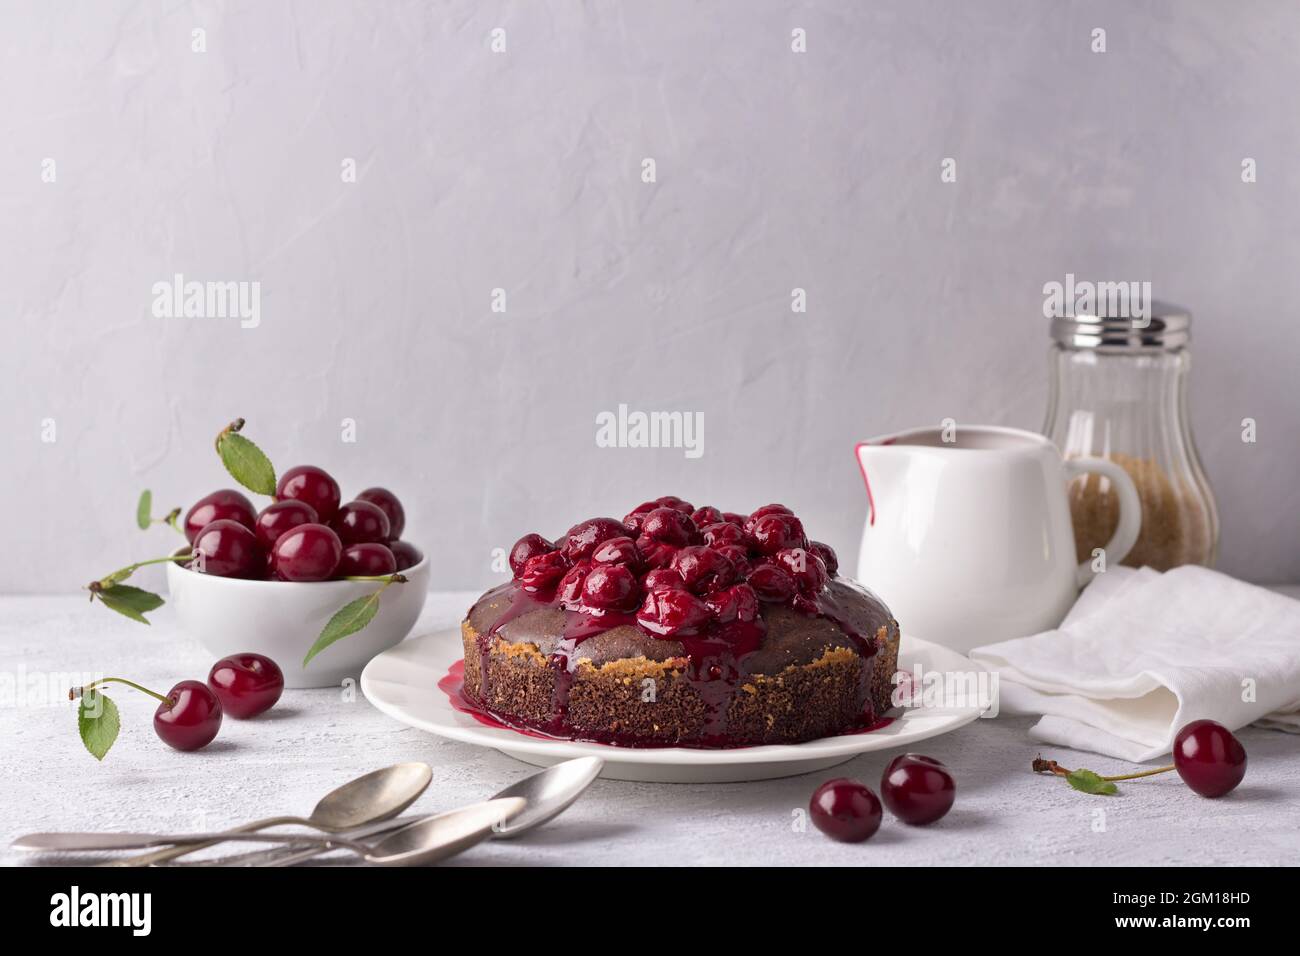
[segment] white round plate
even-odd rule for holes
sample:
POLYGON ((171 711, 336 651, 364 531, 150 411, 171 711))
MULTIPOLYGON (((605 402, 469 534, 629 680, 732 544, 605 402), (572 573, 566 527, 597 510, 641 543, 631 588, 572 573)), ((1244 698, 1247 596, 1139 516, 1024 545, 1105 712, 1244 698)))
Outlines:
MULTIPOLYGON (((401 722, 446 738, 492 748, 521 761, 542 767, 575 757, 596 756, 607 762, 601 776, 614 779, 659 782, 729 782, 767 779, 820 771, 863 753, 903 747, 953 730, 978 718, 982 710, 979 706, 901 709, 891 714, 893 722, 872 732, 829 737, 794 745, 771 745, 726 749, 660 748, 633 748, 578 741, 555 740, 526 735, 510 729, 490 727, 453 708, 447 694, 437 684, 464 654, 459 629, 449 629, 407 640, 373 658, 361 675, 361 690, 377 709, 401 722)), ((977 672, 979 667, 960 654, 937 645, 903 635, 898 670, 911 671, 918 666, 925 672, 977 672)))

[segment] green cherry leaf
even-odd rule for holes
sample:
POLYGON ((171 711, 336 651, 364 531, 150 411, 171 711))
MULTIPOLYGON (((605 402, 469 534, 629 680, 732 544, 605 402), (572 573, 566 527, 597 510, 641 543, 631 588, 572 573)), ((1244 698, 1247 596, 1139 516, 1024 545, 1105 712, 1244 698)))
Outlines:
POLYGON ((102 760, 117 738, 120 728, 120 719, 118 709, 112 700, 98 691, 91 690, 86 692, 80 700, 78 711, 78 728, 80 736, 87 750, 98 760, 102 760))
POLYGON ((319 653, 339 640, 365 628, 376 615, 379 605, 380 588, 374 592, 350 602, 332 616, 307 654, 303 662, 304 667, 319 653))
POLYGON ((141 492, 137 506, 136 520, 138 527, 142 530, 147 530, 151 523, 152 501, 151 491, 147 489, 141 492))
POLYGON ((1117 793, 1118 789, 1114 782, 1104 780, 1101 776, 1090 770, 1082 769, 1071 772, 1066 779, 1073 788, 1082 792, 1097 795, 1113 795, 1117 793))
POLYGON ((127 585, 116 584, 96 592, 99 598, 109 608, 127 617, 145 624, 151 623, 144 617, 145 613, 155 610, 165 604, 164 600, 158 595, 143 589, 127 585))
POLYGON ((276 489, 276 477, 273 465, 257 445, 237 432, 230 431, 222 434, 217 443, 217 450, 225 467, 235 480, 255 493, 274 496, 276 489))

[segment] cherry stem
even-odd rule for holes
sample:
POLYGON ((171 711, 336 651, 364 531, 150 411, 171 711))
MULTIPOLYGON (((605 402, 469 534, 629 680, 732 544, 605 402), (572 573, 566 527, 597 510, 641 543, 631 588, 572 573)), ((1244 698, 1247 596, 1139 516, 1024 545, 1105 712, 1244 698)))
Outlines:
MULTIPOLYGON (((1037 756, 1032 763, 1032 770, 1037 773, 1045 772, 1060 776, 1068 776, 1074 772, 1061 766, 1054 760, 1047 760, 1037 756)), ((1111 782, 1143 778, 1171 771, 1176 769, 1175 764, 1148 770, 1121 775, 1101 776, 1101 780, 1111 782)))
POLYGON ((366 576, 345 576, 343 580, 365 582, 384 582, 384 587, 394 583, 407 583, 408 579, 403 575, 398 573, 388 575, 366 576))
POLYGON ((97 690, 103 685, 109 683, 121 683, 156 699, 170 708, 173 702, 166 697, 127 679, 115 677, 104 677, 84 686, 71 688, 68 695, 70 700, 76 699, 91 691, 97 690))
POLYGON ((216 447, 219 453, 221 441, 229 434, 238 432, 245 426, 245 420, 242 418, 237 418, 220 431, 215 441, 216 447))
POLYGON ((111 573, 103 578, 92 582, 87 587, 92 594, 112 587, 129 577, 138 569, 149 565, 179 561, 189 561, 194 556, 191 554, 173 555, 137 562, 111 573))

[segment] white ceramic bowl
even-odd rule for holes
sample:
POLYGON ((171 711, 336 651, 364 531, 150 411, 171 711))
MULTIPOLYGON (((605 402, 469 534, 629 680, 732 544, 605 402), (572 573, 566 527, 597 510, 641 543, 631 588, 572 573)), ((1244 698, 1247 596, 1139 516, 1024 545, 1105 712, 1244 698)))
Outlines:
POLYGON ((347 603, 382 586, 374 582, 336 581, 305 583, 235 579, 194 572, 172 563, 166 566, 170 598, 183 626, 216 658, 239 652, 254 652, 270 657, 283 669, 286 688, 337 687, 345 678, 357 679, 369 659, 399 643, 412 629, 424 605, 430 578, 430 565, 426 555, 418 564, 402 572, 408 582, 390 586, 382 596, 377 615, 364 629, 341 639, 322 651, 304 668, 301 662, 328 620, 347 603))

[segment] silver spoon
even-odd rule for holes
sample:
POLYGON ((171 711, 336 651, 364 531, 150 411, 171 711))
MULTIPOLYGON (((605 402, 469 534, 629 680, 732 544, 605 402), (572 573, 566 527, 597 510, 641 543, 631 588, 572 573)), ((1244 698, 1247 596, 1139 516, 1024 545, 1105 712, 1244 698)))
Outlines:
MULTIPOLYGON (((288 835, 261 835, 256 832, 271 827, 293 824, 303 825, 328 833, 346 832, 373 822, 398 815, 420 796, 432 780, 432 770, 424 763, 402 763, 366 774, 334 790, 321 799, 308 818, 284 816, 259 820, 230 831, 162 839, 146 834, 31 834, 13 841, 12 848, 20 850, 86 850, 140 848, 172 842, 179 845, 108 865, 138 866, 165 861, 226 840, 257 840, 289 843, 288 835)), ((312 842, 301 835, 293 836, 295 842, 312 842)))
MULTIPOLYGON (((527 807, 491 832, 490 839, 509 839, 544 824, 564 811, 580 796, 598 776, 605 762, 596 757, 584 757, 556 764, 521 780, 499 792, 493 799, 521 797, 527 801, 527 807)), ((202 861, 199 865, 263 866, 290 866, 329 852, 331 848, 314 845, 306 848, 281 847, 245 854, 235 858, 202 861)), ((401 821, 390 821, 362 829, 366 832, 346 834, 350 838, 355 839, 401 825, 401 821)))
POLYGON ((194 843, 214 839, 242 842, 263 842, 306 843, 352 851, 369 864, 385 866, 415 866, 435 862, 455 854, 480 841, 510 816, 525 809, 526 801, 518 797, 487 801, 421 819, 389 834, 375 844, 370 845, 339 837, 296 834, 239 833, 161 835, 157 834, 34 834, 14 842, 15 849, 115 849, 136 848, 168 843, 194 843))

